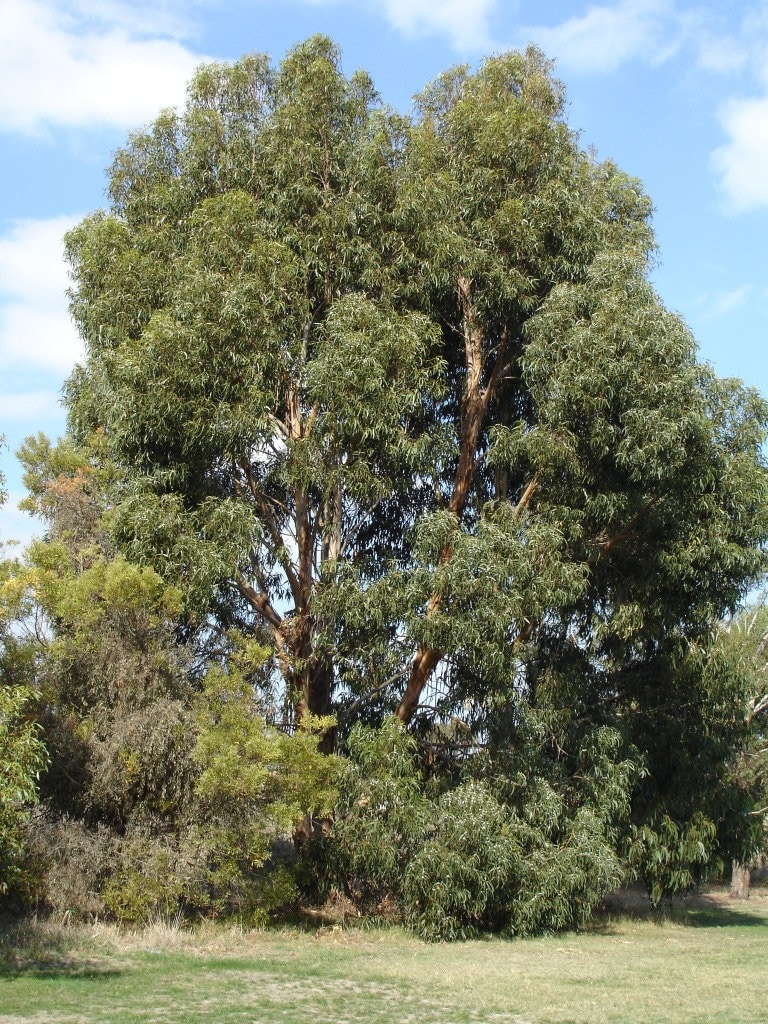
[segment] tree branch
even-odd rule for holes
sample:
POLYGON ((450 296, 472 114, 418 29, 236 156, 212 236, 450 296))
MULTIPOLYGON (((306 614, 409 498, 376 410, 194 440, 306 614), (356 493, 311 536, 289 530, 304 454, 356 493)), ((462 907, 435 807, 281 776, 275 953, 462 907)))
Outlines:
MULTIPOLYGON (((241 468, 245 474, 249 489, 263 522, 266 527, 276 552, 285 551, 285 545, 281 534, 274 519, 264 494, 257 487, 250 466, 246 463, 242 463, 241 468)), ((298 599, 299 589, 298 579, 290 560, 286 555, 283 559, 278 556, 278 560, 284 571, 295 603, 298 599)))
POLYGON ((409 674, 411 666, 407 666, 402 669, 368 691, 359 697, 345 710, 344 714, 340 716, 340 724, 346 722, 353 713, 361 706, 402 678, 409 674))
POLYGON ((749 702, 749 710, 746 722, 751 723, 754 718, 763 711, 768 709, 768 694, 758 697, 754 697, 749 702))
POLYGON ((487 385, 482 393, 482 399, 485 411, 495 391, 502 369, 507 345, 508 333, 508 328, 506 324, 502 331, 501 337, 497 349, 496 359, 487 385))
MULTIPOLYGON (((496 389, 504 361, 509 330, 504 327, 496 352, 496 359, 486 387, 482 391, 480 386, 484 368, 483 348, 484 332, 478 321, 472 297, 472 279, 462 275, 457 278, 458 298, 462 316, 466 373, 461 410, 461 434, 459 458, 449 508, 458 521, 463 514, 478 461, 477 452, 479 437, 488 407, 496 389)), ((397 717, 406 723, 410 721, 418 706, 420 696, 430 677, 444 655, 444 651, 430 647, 423 647, 417 652, 412 663, 409 680, 397 711, 397 717)), ((429 601, 425 614, 428 619, 437 612, 442 600, 440 594, 434 594, 429 601)), ((520 512, 530 500, 538 487, 538 481, 529 487, 519 506, 520 512)), ((439 564, 445 564, 452 556, 452 549, 448 546, 440 555, 439 564)))
POLYGON ((241 595, 262 618, 275 630, 280 631, 283 623, 283 617, 275 610, 266 594, 257 592, 253 587, 241 578, 237 578, 236 585, 238 590, 241 595))
POLYGON ((514 510, 515 516, 519 516, 525 509, 540 488, 541 478, 541 473, 539 470, 527 486, 514 510))
POLYGON ((308 438, 311 434, 317 418, 319 410, 319 403, 317 400, 313 405, 307 418, 306 424, 303 431, 302 436, 308 438))

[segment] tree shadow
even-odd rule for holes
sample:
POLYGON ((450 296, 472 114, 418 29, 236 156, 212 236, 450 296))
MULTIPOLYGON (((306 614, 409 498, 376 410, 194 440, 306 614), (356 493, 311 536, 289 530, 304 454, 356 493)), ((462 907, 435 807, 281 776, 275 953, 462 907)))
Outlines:
POLYGON ((122 971, 106 963, 99 956, 89 956, 87 952, 77 949, 75 941, 64 928, 34 919, 0 919, 0 978, 11 980, 22 977, 39 979, 80 978, 94 981, 107 980, 120 975, 122 971))
POLYGON ((764 908, 751 908, 748 902, 734 906, 732 901, 726 901, 722 892, 707 888, 687 894, 682 894, 666 899, 654 906, 643 888, 631 887, 609 895, 594 916, 592 926, 595 931, 608 931, 612 923, 622 920, 647 921, 661 925, 669 923, 688 927, 711 928, 738 927, 768 927, 768 918, 764 908))
POLYGON ((122 975, 122 971, 102 965, 90 965, 74 959, 60 958, 50 958, 37 961, 0 961, 0 979, 13 980, 19 978, 32 978, 40 980, 67 979, 81 979, 91 981, 101 981, 113 979, 122 975))

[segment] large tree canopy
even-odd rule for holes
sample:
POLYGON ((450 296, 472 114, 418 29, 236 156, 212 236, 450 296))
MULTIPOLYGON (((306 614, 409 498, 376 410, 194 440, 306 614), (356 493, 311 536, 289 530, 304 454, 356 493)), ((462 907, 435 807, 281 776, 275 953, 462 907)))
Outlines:
POLYGON ((680 318, 664 308, 648 280, 654 249, 649 202, 638 182, 583 150, 563 118, 564 94, 540 52, 510 53, 445 73, 418 97, 411 118, 386 110, 365 73, 344 77, 334 44, 316 37, 293 50, 276 70, 262 55, 198 70, 182 113, 167 111, 117 153, 109 177, 110 208, 89 217, 67 237, 73 274, 72 309, 88 354, 67 385, 71 427, 77 440, 101 430, 123 480, 116 493, 115 528, 125 551, 181 588, 190 618, 247 632, 267 632, 293 708, 376 722, 388 711, 407 723, 467 729, 474 742, 510 744, 530 708, 538 711, 558 757, 570 736, 608 722, 661 765, 706 701, 695 681, 713 623, 740 600, 764 570, 768 485, 761 450, 768 414, 759 396, 697 363, 694 342, 680 318))

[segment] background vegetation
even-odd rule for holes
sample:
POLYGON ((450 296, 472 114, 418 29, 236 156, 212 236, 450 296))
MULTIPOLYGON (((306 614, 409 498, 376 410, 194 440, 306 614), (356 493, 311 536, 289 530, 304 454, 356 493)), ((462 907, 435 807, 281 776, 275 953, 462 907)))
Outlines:
POLYGON ((8 901, 73 917, 233 916, 251 925, 282 909, 340 894, 362 913, 397 917, 424 939, 451 939, 491 930, 519 936, 579 926, 622 879, 642 879, 655 902, 761 850, 766 809, 764 612, 739 610, 764 578, 768 530, 767 405, 755 392, 699 363, 686 325, 662 306, 647 279, 654 255, 650 202, 637 181, 584 151, 564 119, 564 90, 536 49, 450 70, 425 89, 411 118, 386 109, 365 72, 345 78, 333 43, 316 37, 294 49, 277 69, 262 55, 197 72, 184 111, 166 111, 116 153, 109 175, 109 209, 91 214, 67 236, 73 314, 87 353, 65 386, 70 430, 56 445, 41 435, 22 446, 29 507, 46 531, 21 557, 4 559, 1 578, 0 861, 8 901))

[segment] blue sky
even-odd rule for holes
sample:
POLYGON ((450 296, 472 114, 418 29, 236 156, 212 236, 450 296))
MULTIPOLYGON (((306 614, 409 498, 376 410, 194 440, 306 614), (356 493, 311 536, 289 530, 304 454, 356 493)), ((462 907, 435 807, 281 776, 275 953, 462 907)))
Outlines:
POLYGON ((277 63, 289 47, 317 31, 330 35, 342 46, 345 71, 366 67, 387 104, 408 111, 412 95, 443 70, 458 62, 478 63, 484 55, 535 42, 552 58, 568 92, 568 120, 586 145, 641 179, 654 202, 659 261, 653 277, 664 302, 684 318, 699 342, 701 356, 723 376, 738 376, 768 396, 768 362, 764 346, 768 323, 768 0, 720 0, 707 3, 661 0, 339 0, 0 0, 0 168, 0 431, 7 439, 0 461, 11 497, 0 515, 0 540, 26 540, 35 527, 14 508, 21 495, 20 470, 12 454, 25 436, 42 429, 54 438, 65 429, 59 389, 82 349, 67 316, 67 273, 61 257, 61 235, 85 214, 105 204, 105 168, 128 132, 149 122, 162 107, 181 104, 191 71, 204 60, 232 60, 249 51, 267 51, 277 63))

